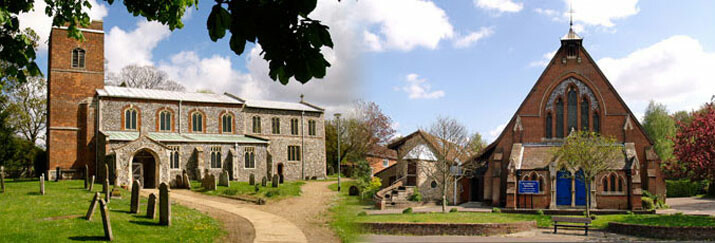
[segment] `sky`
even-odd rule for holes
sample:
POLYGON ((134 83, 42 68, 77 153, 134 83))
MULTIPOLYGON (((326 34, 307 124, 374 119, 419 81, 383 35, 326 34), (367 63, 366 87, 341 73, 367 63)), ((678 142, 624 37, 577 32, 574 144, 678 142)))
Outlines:
MULTIPOLYGON (((715 14, 715 1, 701 0, 674 1, 662 0, 451 0, 447 1, 405 0, 318 0, 318 7, 309 15, 329 26, 335 47, 322 49, 331 65, 324 79, 315 79, 302 86, 294 80, 285 86, 268 78, 268 64, 262 59, 260 46, 249 44, 241 56, 237 56, 228 47, 228 36, 217 42, 210 41, 205 21, 214 2, 202 0, 197 8, 191 8, 183 18, 184 28, 170 31, 168 27, 129 14, 119 0, 110 6, 104 1, 89 0, 93 7, 86 10, 94 20, 103 20, 105 33, 105 58, 109 72, 117 72, 127 65, 154 65, 190 90, 208 89, 218 93, 229 92, 243 98, 297 101, 302 93, 306 100, 327 109, 326 120, 336 112, 346 112, 356 99, 376 102, 391 119, 398 135, 405 135, 428 126, 439 116, 454 117, 472 132, 480 132, 489 143, 496 138, 538 78, 560 44, 559 40, 569 29, 569 10, 573 9, 574 28, 583 39, 584 46, 637 117, 642 116, 650 100, 665 104, 670 111, 691 110, 710 100, 715 93, 715 14)), ((41 37, 38 64, 47 74, 47 42, 52 20, 44 14, 44 1, 36 1, 35 11, 20 15, 22 27, 33 27, 41 37)))

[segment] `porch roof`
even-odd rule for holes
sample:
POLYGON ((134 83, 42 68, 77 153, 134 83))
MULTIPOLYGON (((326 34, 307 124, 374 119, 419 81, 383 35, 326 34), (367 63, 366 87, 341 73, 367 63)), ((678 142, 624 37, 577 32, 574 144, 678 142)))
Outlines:
MULTIPOLYGON (((522 148, 523 150, 523 155, 518 158, 519 161, 515 161, 518 169, 527 169, 525 170, 547 168, 551 162, 556 161, 558 164, 558 158, 555 158, 553 151, 558 148, 558 146, 539 144, 524 144, 522 148)), ((615 160, 611 162, 611 169, 627 169, 628 166, 625 154, 621 153, 615 160)))
MULTIPOLYGON (((256 137, 241 135, 210 134, 193 134, 189 133, 185 134, 174 133, 148 132, 148 137, 154 140, 162 142, 191 142, 220 143, 267 144, 268 140, 256 137)), ((140 133, 135 131, 101 131, 107 136, 110 141, 132 141, 138 139, 140 133)))

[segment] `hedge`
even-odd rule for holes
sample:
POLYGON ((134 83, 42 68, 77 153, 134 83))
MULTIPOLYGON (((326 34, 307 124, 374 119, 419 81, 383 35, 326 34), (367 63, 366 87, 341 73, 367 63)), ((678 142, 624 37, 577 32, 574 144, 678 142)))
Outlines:
POLYGON ((678 180, 666 180, 667 196, 670 197, 689 197, 704 193, 709 183, 705 180, 699 181, 692 181, 688 179, 680 179, 678 180))

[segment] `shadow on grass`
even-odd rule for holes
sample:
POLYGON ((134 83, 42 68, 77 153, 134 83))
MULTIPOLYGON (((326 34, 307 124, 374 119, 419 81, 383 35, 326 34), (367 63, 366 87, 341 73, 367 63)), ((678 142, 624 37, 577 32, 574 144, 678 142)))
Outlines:
POLYGON ((104 241, 107 239, 103 236, 73 236, 68 238, 68 239, 74 241, 104 241))
POLYGON ((141 221, 134 220, 130 220, 129 222, 134 224, 148 226, 158 226, 161 225, 157 222, 141 221))
POLYGON ((128 210, 111 209, 110 209, 109 211, 112 212, 122 213, 126 214, 130 214, 132 213, 128 210))
POLYGON ((39 192, 28 192, 27 195, 43 195, 39 192))

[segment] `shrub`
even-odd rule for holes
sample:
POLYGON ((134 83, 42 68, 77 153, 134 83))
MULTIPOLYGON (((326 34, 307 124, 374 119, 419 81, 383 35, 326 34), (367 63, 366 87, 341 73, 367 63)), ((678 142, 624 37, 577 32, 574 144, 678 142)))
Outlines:
POLYGON ((408 200, 410 201, 417 202, 422 201, 422 197, 420 192, 419 191, 415 191, 412 195, 409 196, 408 200))
POLYGON ((680 179, 678 180, 666 180, 667 196, 670 197, 689 197, 694 196, 703 192, 704 188, 702 181, 692 181, 688 179, 680 179))
POLYGON ((492 208, 492 213, 501 213, 501 209, 496 207, 492 208))
POLYGON ((596 220, 597 216, 596 218, 596 215, 592 215, 589 217, 593 220, 596 220))
POLYGON ((654 207, 653 209, 669 208, 670 207, 666 205, 663 199, 660 199, 658 196, 653 194, 646 190, 643 191, 643 196, 646 197, 650 198, 650 199, 653 203, 654 207))
POLYGON ((451 208, 449 212, 452 213, 458 212, 458 209, 456 208, 451 208))
POLYGON ((407 208, 402 211, 403 214, 411 214, 413 211, 414 210, 410 207, 407 208))
POLYGON ((536 211, 537 214, 541 216, 545 215, 544 214, 544 211, 540 209, 536 211))
POLYGON ((372 198, 380 189, 382 185, 381 183, 381 179, 378 177, 374 177, 370 180, 369 184, 365 185, 366 186, 359 191, 363 192, 361 194, 362 198, 372 198))
POLYGON ((646 197, 645 196, 641 198, 642 200, 642 205, 644 209, 651 210, 655 209, 655 204, 652 198, 646 197))
POLYGON ((367 213, 364 211, 362 211, 358 213, 357 216, 367 216, 367 213))

